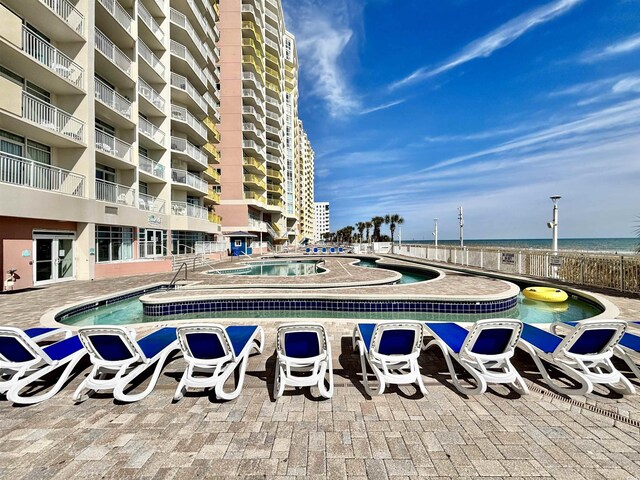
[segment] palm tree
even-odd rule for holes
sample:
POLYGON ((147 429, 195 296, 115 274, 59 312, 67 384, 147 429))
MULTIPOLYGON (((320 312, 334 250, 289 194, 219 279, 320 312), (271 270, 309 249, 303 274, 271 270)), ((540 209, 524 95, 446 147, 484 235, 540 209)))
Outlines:
POLYGON ((371 221, 366 221, 365 223, 364 221, 366 232, 367 243, 369 243, 370 239, 370 229, 371 229, 373 225, 371 221))
POLYGON ((373 241, 375 242, 379 242, 380 240, 380 227, 384 222, 384 218, 379 216, 378 216, 371 218, 371 222, 373 226, 373 241))
POLYGON ((391 237, 391 253, 393 254, 394 245, 393 245, 395 229, 396 229, 396 225, 400 225, 404 223, 404 218, 395 213, 391 215, 387 214, 384 219, 385 224, 389 224, 390 231, 391 237))
POLYGON ((363 222, 357 222, 355 225, 356 228, 359 233, 360 239, 360 243, 362 243, 363 239, 363 233, 365 229, 365 223, 363 222))

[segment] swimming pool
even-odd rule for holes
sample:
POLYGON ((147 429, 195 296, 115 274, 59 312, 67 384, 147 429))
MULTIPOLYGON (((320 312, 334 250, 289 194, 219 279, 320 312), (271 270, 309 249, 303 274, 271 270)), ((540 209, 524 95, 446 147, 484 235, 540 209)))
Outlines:
POLYGON ((372 260, 361 260, 355 265, 360 267, 385 269, 399 272, 403 275, 398 282, 398 284, 408 284, 430 280, 437 278, 439 276, 438 272, 424 268, 414 269, 406 267, 384 264, 381 265, 372 260))
POLYGON ((315 261, 289 261, 285 262, 254 262, 243 264, 243 266, 235 269, 225 269, 206 272, 212 274, 239 275, 270 276, 299 276, 312 275, 324 272, 326 270, 318 265, 321 262, 315 261))

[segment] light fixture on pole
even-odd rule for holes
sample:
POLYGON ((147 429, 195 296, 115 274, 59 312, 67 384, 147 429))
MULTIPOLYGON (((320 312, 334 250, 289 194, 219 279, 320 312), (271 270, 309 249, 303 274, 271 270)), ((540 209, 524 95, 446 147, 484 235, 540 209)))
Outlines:
POLYGON ((432 234, 434 237, 435 247, 439 246, 438 245, 438 218, 434 218, 434 229, 432 233, 432 234))
POLYGON ((463 218, 463 209, 461 205, 458 209, 458 214, 460 233, 460 247, 464 247, 463 232, 464 221, 463 218))
POLYGON ((552 228, 552 249, 555 255, 557 255, 558 247, 558 208, 557 203, 561 196, 555 195, 550 197, 553 203, 553 218, 552 222, 547 223, 548 228, 552 228))

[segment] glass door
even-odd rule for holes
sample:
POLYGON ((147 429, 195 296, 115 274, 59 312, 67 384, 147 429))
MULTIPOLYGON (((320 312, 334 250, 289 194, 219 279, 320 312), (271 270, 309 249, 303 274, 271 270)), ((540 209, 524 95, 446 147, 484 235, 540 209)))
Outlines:
POLYGON ((162 230, 158 230, 146 229, 146 257, 153 257, 162 256, 163 252, 163 235, 162 230))
POLYGON ((34 235, 34 257, 33 261, 34 269, 33 275, 34 281, 34 285, 40 285, 60 281, 75 279, 74 262, 74 254, 75 240, 74 235, 70 234, 65 235, 47 234, 34 235))
POLYGON ((48 283, 54 280, 54 264, 53 247, 54 238, 35 238, 34 259, 34 284, 48 283))

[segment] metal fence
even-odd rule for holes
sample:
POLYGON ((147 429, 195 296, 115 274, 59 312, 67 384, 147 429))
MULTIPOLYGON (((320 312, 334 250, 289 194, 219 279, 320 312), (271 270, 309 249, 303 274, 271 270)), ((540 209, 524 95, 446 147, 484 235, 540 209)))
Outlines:
MULTIPOLYGON (((464 248, 449 246, 434 246, 405 244, 401 246, 394 246, 394 253, 407 256, 451 264, 532 277, 563 281, 588 286, 608 288, 626 292, 640 293, 640 255, 617 255, 559 251, 556 255, 550 251, 468 247, 464 248)), ((386 253, 377 249, 376 253, 386 253)))

